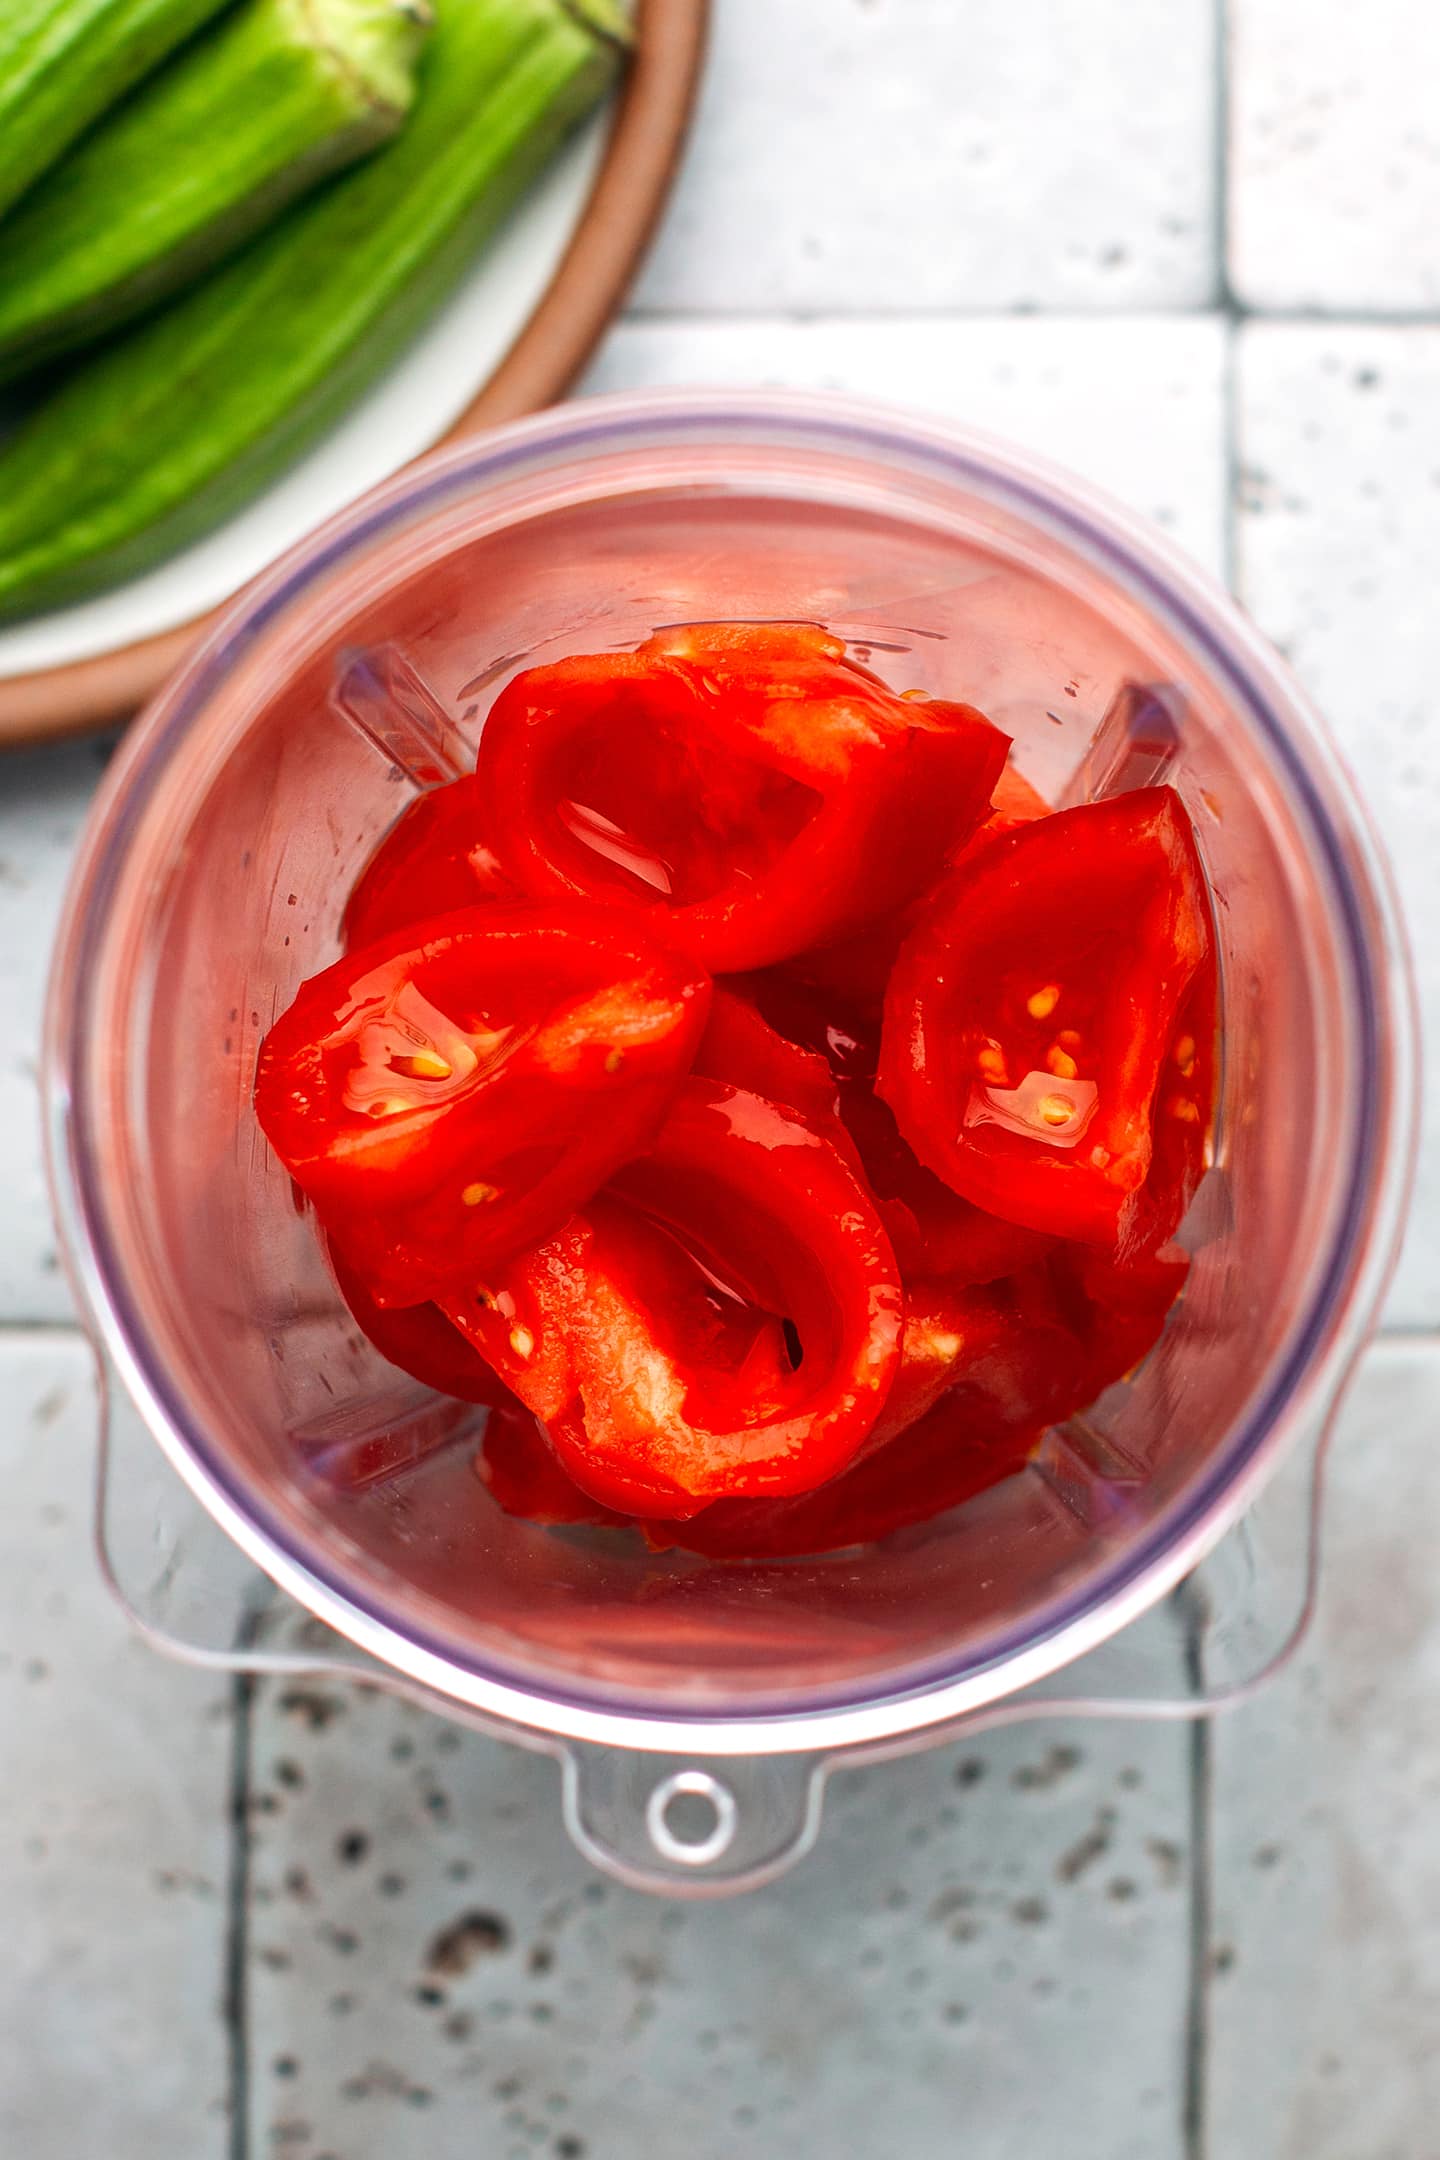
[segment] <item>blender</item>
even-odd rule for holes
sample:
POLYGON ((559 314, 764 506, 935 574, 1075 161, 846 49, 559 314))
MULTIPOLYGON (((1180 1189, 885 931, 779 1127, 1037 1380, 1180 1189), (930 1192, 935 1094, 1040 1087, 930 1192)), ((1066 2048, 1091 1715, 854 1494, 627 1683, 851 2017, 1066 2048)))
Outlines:
POLYGON ((1404 946, 1386 873, 1345 773, 1297 688, 1228 601, 1148 527, 1035 459, 977 437, 835 398, 690 394, 594 399, 426 459, 319 531, 241 596, 131 734, 108 772, 74 872, 55 963, 45 1062, 48 1143, 60 1234, 101 1362, 104 1437, 99 1520, 103 1564, 139 1627, 182 1655, 242 1671, 350 1671, 561 1759, 566 1820, 582 1850, 631 1884, 700 1895, 753 1886, 814 1841, 829 1768, 1062 1706, 1074 1714, 1196 1715, 1253 1687, 1299 1640, 1314 1596, 1324 1435, 1376 1314, 1402 1227, 1415 1121, 1414 1027, 1404 946), (1155 1351, 1080 1416, 1047 1433, 1024 1470, 946 1514, 867 1548, 784 1562, 708 1562, 610 1531, 545 1529, 501 1514, 473 1469, 482 1411, 428 1393, 359 1336, 250 1103, 258 1044, 303 980, 337 957, 343 900, 377 842, 415 793, 469 772, 489 703, 518 669, 571 652, 631 647, 661 624, 724 618, 821 620, 895 687, 975 703, 1014 739, 1018 769, 1057 806, 1166 780, 1190 810, 1214 898, 1221 963, 1222 1054, 1211 1165, 1180 1234, 1193 1259, 1185 1293, 1155 1351))

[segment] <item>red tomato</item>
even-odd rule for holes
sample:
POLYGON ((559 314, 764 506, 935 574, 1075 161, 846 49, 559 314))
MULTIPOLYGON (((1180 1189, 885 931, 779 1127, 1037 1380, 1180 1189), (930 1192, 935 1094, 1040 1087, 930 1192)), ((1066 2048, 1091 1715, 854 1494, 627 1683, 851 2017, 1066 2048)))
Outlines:
POLYGON ((342 927, 347 952, 362 948, 404 928, 435 916, 484 902, 522 897, 479 836, 480 784, 474 775, 425 791, 409 805, 382 841, 351 892, 342 927))
POLYGON ((514 1400, 495 1372, 460 1332, 433 1304, 388 1309, 376 1303, 362 1278, 332 1251, 331 1264, 342 1297, 361 1331, 391 1364, 442 1394, 464 1401, 493 1406, 514 1400))
POLYGON ((601 1505, 579 1489, 558 1462, 536 1418, 513 1399, 492 1372, 491 1383, 506 1399, 488 1418, 474 1469, 503 1512, 545 1526, 572 1525, 627 1527, 630 1519, 601 1505))
POLYGON ((959 1196, 919 1162, 900 1133, 890 1108, 863 1082, 848 1082, 841 1087, 841 1115, 858 1151, 870 1189, 875 1193, 904 1278, 943 1277, 954 1287, 991 1282, 1010 1275, 1039 1258, 1053 1242, 1048 1236, 993 1215, 959 1196))
MULTIPOLYGON (((902 943, 926 904, 926 894, 920 893, 896 912, 876 920, 850 936, 800 954, 786 964, 786 972, 815 991, 838 998, 847 1009, 879 1022, 889 978, 902 943)), ((989 814, 978 830, 949 851, 949 861, 967 860, 981 850, 990 840, 1048 813, 1049 807, 1035 789, 1007 764, 995 786, 989 814)))
POLYGON ((1035 1230, 1111 1244, 1124 1233, 1151 1164, 1156 1087, 1182 998, 1212 946, 1204 878, 1188 819, 1174 791, 1156 787, 1082 806, 1027 824, 990 843, 937 889, 900 952, 887 995, 878 1087, 916 1155, 958 1193, 989 1211, 1035 1230))
POLYGON ((694 1066, 695 1072, 737 1086, 820 1119, 835 1119, 837 1093, 835 1079, 824 1057, 794 1042, 769 1025, 746 995, 717 984, 694 1066))
MULTIPOLYGON (((717 993, 697 1067, 774 1096, 781 1094, 787 1059, 805 1061, 803 1069, 812 1079, 811 1099, 796 1105, 817 1113, 827 1107, 814 1074, 823 1057, 830 1080, 830 1110, 837 1106, 847 1138, 879 1207, 904 1278, 946 1277, 953 1287, 996 1280, 1026 1266, 1048 1248, 1049 1238, 987 1213, 963 1199, 919 1163, 900 1133, 890 1108, 874 1094, 873 1084, 879 1053, 879 1026, 781 970, 733 978, 727 991, 717 993), (750 1025, 764 1032, 769 1064, 761 1065, 753 1052, 748 1067, 739 1062, 743 1030, 750 1025), (723 1068, 721 1049, 729 1049, 732 1070, 723 1068), (739 1009, 748 1004, 754 1019, 743 1022, 739 1009)), ((797 1066, 791 1089, 800 1087, 797 1066)))
POLYGON ((1133 1373, 1159 1341, 1170 1312, 1182 1292, 1189 1269, 1189 1256, 1172 1246, 1125 1263, 1093 1247, 1075 1244, 1059 1247, 1051 1269, 1059 1307, 1086 1353, 1084 1401, 1091 1401, 1111 1385, 1133 1373))
POLYGON ((987 838, 998 837, 1023 825, 1052 814, 1050 806, 1032 785, 1007 762, 992 794, 990 812, 971 844, 982 845, 987 838))
POLYGON ((553 1229, 659 1129, 705 1025, 709 985, 703 974, 653 943, 637 919, 564 906, 498 905, 431 920, 337 963, 306 984, 262 1044, 254 1099, 260 1123, 345 1261, 383 1305, 421 1304, 467 1275, 474 1280, 553 1229))
POLYGON ((957 1373, 936 1402, 888 1442, 866 1450, 851 1467, 816 1491, 781 1501, 723 1500, 684 1524, 659 1524, 646 1535, 655 1546, 674 1545, 713 1558, 777 1558, 820 1553, 867 1544, 946 1511, 1024 1467, 1042 1432, 1085 1400, 1082 1347, 1059 1317, 1044 1278, 1028 1279, 1002 1292, 971 1291, 962 1306, 965 1341, 957 1373))
POLYGON ((1154 1106, 1154 1144, 1149 1174, 1122 1228, 1122 1256, 1133 1257, 1154 1251, 1176 1233, 1193 1199, 1208 1162, 1217 1066, 1217 971, 1213 948, 1202 962, 1181 1001, 1161 1063, 1161 1073, 1154 1106))
POLYGON ((888 912, 926 883, 951 848, 979 823, 1004 762, 1007 740, 969 706, 902 699, 845 657, 843 644, 812 624, 708 624, 661 632, 632 653, 578 657, 524 672, 501 692, 483 730, 478 761, 489 843, 508 873, 535 895, 563 893, 665 909, 673 935, 712 970, 728 972, 775 961, 888 912))
POLYGON ((687 1083, 650 1153, 637 1158, 559 1232, 468 1300, 442 1299, 445 1309, 546 1427, 560 1464, 584 1491, 628 1513, 680 1518, 726 1493, 792 1493, 817 1485, 851 1460, 880 1413, 898 1363, 902 1297, 890 1249, 870 1198, 845 1160, 810 1121, 744 1090, 696 1077, 687 1083))

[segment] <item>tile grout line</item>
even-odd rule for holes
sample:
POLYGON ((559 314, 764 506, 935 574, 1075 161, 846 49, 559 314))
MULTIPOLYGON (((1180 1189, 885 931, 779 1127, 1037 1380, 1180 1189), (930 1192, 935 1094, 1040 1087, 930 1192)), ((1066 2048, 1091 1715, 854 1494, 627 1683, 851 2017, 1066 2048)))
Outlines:
POLYGON ((249 1807, 251 1774, 254 1679, 238 1674, 232 1682, 232 1740, 229 1803, 230 1837, 222 1999, 227 2048, 229 2127, 227 2160, 250 2160, 250 2099, 248 1953, 251 1841, 249 1807))
POLYGON ((1233 323, 1247 312, 1234 289, 1231 273, 1232 242, 1231 193, 1231 65, 1232 29, 1229 0, 1214 0, 1214 107, 1212 161, 1215 195, 1213 207, 1212 240, 1215 252, 1215 300, 1220 311, 1233 323))
MULTIPOLYGON (((1190 1840, 1188 1931, 1189 1942, 1181 2099, 1182 2160, 1208 2160, 1208 2110, 1211 1950, 1213 1906, 1213 1773, 1210 1716, 1191 1718, 1188 1737, 1190 1840)), ((1204 1693, 1203 1633, 1209 1611, 1204 1591, 1192 1584, 1182 1586, 1186 1629, 1185 1658, 1188 1681, 1196 1697, 1204 1693)))

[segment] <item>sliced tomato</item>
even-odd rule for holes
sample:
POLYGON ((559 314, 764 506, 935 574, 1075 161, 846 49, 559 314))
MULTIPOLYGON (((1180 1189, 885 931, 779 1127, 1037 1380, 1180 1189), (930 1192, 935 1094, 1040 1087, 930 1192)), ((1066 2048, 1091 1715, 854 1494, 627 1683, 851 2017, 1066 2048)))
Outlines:
POLYGON ((561 1465, 581 1488, 608 1506, 652 1517, 683 1517, 723 1494, 809 1490, 850 1462, 881 1412, 898 1363, 903 1300, 894 1261, 872 1201, 847 1162, 814 1123, 749 1092, 696 1076, 687 1083, 656 1142, 554 1236, 466 1299, 441 1299, 445 1309, 544 1425, 561 1465))
POLYGON ((886 1443, 866 1450, 850 1468, 813 1493, 776 1501, 722 1500, 684 1524, 655 1524, 646 1537, 657 1547, 672 1545, 713 1558, 763 1559, 815 1554, 869 1544, 955 1507, 1024 1467, 1043 1431, 1078 1405, 1086 1383, 1081 1346, 1059 1315, 1047 1282, 1040 1273, 1002 1292, 971 1291, 964 1304, 962 1369, 928 1408, 886 1443))
POLYGON ((891 1110, 864 1081, 847 1081, 840 1089, 841 1116, 857 1149, 869 1186, 875 1194, 905 1281, 929 1277, 946 1279, 955 1288, 997 1281, 1031 1264, 1046 1252, 1054 1241, 1047 1235, 991 1214, 961 1197, 921 1164, 901 1135, 891 1110))
POLYGON ((1158 1343, 1172 1309, 1184 1288, 1190 1265, 1188 1256, 1173 1245, 1123 1261, 1093 1247, 1075 1244, 1057 1248, 1051 1269, 1059 1307, 1068 1325, 1085 1348, 1086 1362, 1085 1402, 1091 1401, 1114 1383, 1130 1376, 1158 1343))
POLYGON ((627 1527, 630 1519, 601 1505, 578 1487, 561 1466, 536 1418, 503 1389, 492 1373, 492 1383, 506 1398, 489 1416, 474 1467, 501 1511, 543 1526, 627 1527))
POLYGON ((1185 992, 1212 948, 1205 879, 1188 819, 1174 791, 1157 787, 1083 806, 1028 823, 992 842, 937 888, 898 957, 887 994, 878 1086, 915 1154, 961 1197, 1026 1228, 1113 1245, 1122 1236, 1152 1162, 1154 1107, 1163 1061, 1185 992))
POLYGON ((1191 1204, 1210 1159, 1219 1048, 1217 965, 1213 945, 1195 973, 1180 1003, 1162 1061, 1154 1105, 1152 1159, 1146 1179, 1122 1225, 1122 1257, 1135 1258, 1157 1250, 1175 1235, 1191 1204))
POLYGON ((694 1054, 705 1020, 710 985, 702 972, 655 944, 633 916, 529 903, 469 910, 430 921, 344 959, 306 984, 262 1044, 255 1096, 257 1116, 273 1147, 313 1205, 334 1247, 382 1305, 424 1304, 458 1280, 473 1279, 548 1233, 658 1130, 694 1054))
POLYGON ((439 1393, 468 1402, 493 1406, 514 1400, 496 1373, 445 1315, 431 1303, 391 1309, 377 1304, 363 1277, 332 1250, 329 1259, 340 1292, 359 1329, 390 1363, 439 1393))
MULTIPOLYGON (((920 892, 901 908, 870 923, 846 937, 801 953, 785 964, 786 973, 818 993, 837 998, 847 1010, 879 1023, 890 975, 900 948, 925 906, 927 894, 920 892)), ((1049 813, 1049 807, 1036 790, 1007 764, 996 783, 988 816, 975 832, 960 836, 946 855, 949 863, 970 859, 994 838, 1049 813)))
POLYGON ((347 951, 363 948, 414 924, 465 907, 522 896, 480 836, 481 783, 474 774, 424 792, 408 806, 379 845, 351 892, 341 929, 347 951))
POLYGON ((489 844, 509 874, 535 895, 567 894, 664 910, 673 936, 715 973, 749 968, 783 958, 887 913, 926 883, 951 848, 979 824, 1004 761, 1008 741, 969 706, 903 699, 846 658, 843 643, 812 624, 700 624, 658 633, 633 653, 583 656, 526 671, 505 687, 487 720, 478 753, 489 844))
POLYGON ((837 1102, 836 1080, 825 1058, 785 1036, 771 1025, 741 989, 716 985, 694 1066, 696 1073, 723 1081, 822 1119, 835 1117, 837 1102))

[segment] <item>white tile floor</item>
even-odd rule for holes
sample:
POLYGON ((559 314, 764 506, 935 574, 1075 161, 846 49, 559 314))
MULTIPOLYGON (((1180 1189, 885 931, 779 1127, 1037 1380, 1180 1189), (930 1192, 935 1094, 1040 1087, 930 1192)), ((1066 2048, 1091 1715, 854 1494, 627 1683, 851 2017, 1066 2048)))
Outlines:
MULTIPOLYGON (((1337 1448, 1323 1622, 1303 1670, 1213 1734, 1037 1731, 858 1776, 839 1794, 822 1850, 793 1881, 740 1906, 684 1914, 590 1882, 559 1839, 548 1770, 366 1697, 316 1727, 275 1689, 248 1705, 128 1644, 98 1588, 84 1532, 91 1411, 41 1192, 32 1082, 46 954, 68 859, 101 759, 89 745, 0 763, 0 1394, 9 1467, 0 1574, 0 1687, 8 1768, 1 1799, 0 2155, 59 2160, 102 2149, 115 2160, 408 2160, 421 2154, 698 2155, 809 2150, 1020 2160, 1433 2160, 1439 2149, 1440 1883, 1433 1830, 1440 1625, 1428 1559, 1440 1537, 1440 1091, 1433 1088, 1414 1230, 1388 1313, 1399 1337, 1363 1367, 1337 1448), (435 1936, 468 1913, 489 1916, 460 1936, 463 1972, 434 1973, 435 1936), (238 1797, 254 1831, 247 1880, 228 1815, 238 1797)), ((611 335, 587 388, 672 381, 832 383, 974 420, 1065 459, 1164 524, 1212 571, 1226 572, 1327 708, 1376 812, 1411 912, 1428 1030, 1440 1041, 1440 728, 1434 575, 1440 560, 1440 143, 1432 113, 1440 31, 1430 0, 1171 0, 1157 9, 1067 0, 718 0, 714 52, 691 156, 629 321, 611 335)))

